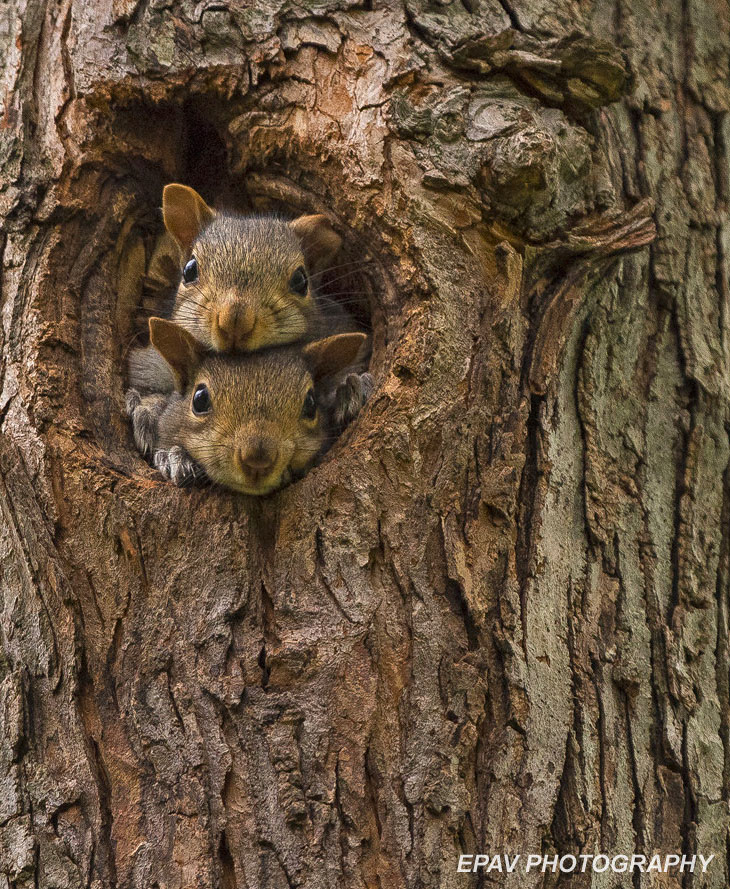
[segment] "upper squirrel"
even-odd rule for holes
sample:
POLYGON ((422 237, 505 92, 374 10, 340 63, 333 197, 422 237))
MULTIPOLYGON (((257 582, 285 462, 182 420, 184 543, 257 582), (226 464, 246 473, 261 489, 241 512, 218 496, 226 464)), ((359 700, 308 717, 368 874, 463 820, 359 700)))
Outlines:
MULTIPOLYGON (((172 319, 190 332, 204 346, 219 352, 249 352, 270 346, 310 339, 343 329, 338 316, 324 317, 311 277, 330 262, 341 246, 341 240, 325 216, 318 214, 301 216, 289 222, 272 216, 240 216, 213 210, 193 188, 179 184, 168 184, 163 191, 163 218, 165 226, 180 251, 182 277, 177 291, 172 319)), ((141 391, 172 391, 173 383, 168 370, 153 349, 138 349, 131 352, 129 365, 130 385, 141 391)))
POLYGON ((155 454, 156 464, 164 473, 160 460, 180 463, 164 472, 176 481, 178 475, 195 476, 194 464, 201 467, 210 480, 243 493, 259 495, 269 493, 303 473, 321 453, 330 429, 328 413, 322 402, 321 381, 351 364, 366 338, 363 333, 344 333, 299 346, 282 346, 242 355, 211 353, 180 325, 160 318, 149 319, 150 340, 170 368, 177 394, 166 397, 159 412, 153 395, 141 400, 138 395, 128 407, 144 422, 154 422, 160 447, 155 454))

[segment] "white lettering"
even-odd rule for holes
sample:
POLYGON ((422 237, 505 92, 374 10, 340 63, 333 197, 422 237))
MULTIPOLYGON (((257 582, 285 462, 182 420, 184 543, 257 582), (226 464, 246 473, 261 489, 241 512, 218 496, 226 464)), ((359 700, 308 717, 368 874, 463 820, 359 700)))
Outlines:
POLYGON ((600 854, 597 856, 595 856, 593 863, 593 871, 597 873, 602 873, 606 871, 610 866, 610 862, 608 856, 604 854, 600 854), (605 865, 599 867, 599 861, 604 861, 605 865))
POLYGON ((528 858, 525 871, 527 873, 531 870, 533 866, 536 867, 541 864, 543 860, 542 856, 538 855, 530 854, 528 858))
POLYGON ((507 853, 505 856, 505 861, 506 869, 508 873, 512 873, 515 869, 518 863, 520 856, 519 854, 515 855, 513 860, 510 863, 510 857, 507 853))
POLYGON ((702 867, 702 872, 705 873, 708 867, 712 860, 715 856, 713 852, 709 857, 705 859, 705 858, 701 853, 699 856, 701 861, 702 867))
POLYGON ((611 856, 604 853, 593 855, 588 854, 538 855, 504 854, 460 854, 457 869, 459 873, 475 873, 482 869, 487 873, 515 873, 520 865, 526 874, 538 868, 544 873, 549 872, 566 874, 591 871, 598 874, 605 873, 609 868, 615 873, 648 873, 652 872, 667 873, 672 871, 693 873, 699 859, 702 873, 706 873, 717 854, 701 855, 687 855, 676 853, 646 855, 638 854, 619 854, 611 856))
POLYGON ((629 861, 628 856, 622 855, 618 855, 613 858, 611 863, 611 867, 614 872, 619 873, 623 873, 627 871, 629 861))
POLYGON ((473 855, 461 854, 459 860, 457 871, 461 873, 466 873, 471 872, 471 862, 474 856, 473 855))
POLYGON ((651 871, 656 871, 661 872, 661 859, 659 855, 653 855, 647 867, 647 873, 651 871))
POLYGON ((559 864, 559 868, 562 873, 570 873, 576 868, 577 864, 577 860, 575 856, 568 854, 561 857, 559 864), (569 861, 569 864, 565 863, 569 861))

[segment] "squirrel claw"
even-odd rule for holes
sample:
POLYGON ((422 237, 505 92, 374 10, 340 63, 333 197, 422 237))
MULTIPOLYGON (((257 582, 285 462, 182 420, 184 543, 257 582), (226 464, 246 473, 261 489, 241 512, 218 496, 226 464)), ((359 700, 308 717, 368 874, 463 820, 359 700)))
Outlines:
POLYGON ((166 396, 152 395, 141 397, 136 389, 130 387, 125 396, 125 401, 127 412, 131 419, 135 443, 140 453, 146 456, 154 452, 158 434, 158 421, 166 402, 166 396))
POLYGON ((371 394, 374 388, 374 379, 370 373, 350 373, 338 387, 335 394, 333 413, 333 419, 335 426, 338 430, 344 429, 357 415, 371 394))
POLYGON ((200 475, 197 465, 182 447, 176 445, 168 450, 156 450, 153 457, 153 464, 166 479, 181 487, 191 483, 200 475))
POLYGON ((125 408, 128 417, 132 418, 136 409, 140 404, 142 399, 140 394, 136 388, 129 388, 125 394, 125 408))

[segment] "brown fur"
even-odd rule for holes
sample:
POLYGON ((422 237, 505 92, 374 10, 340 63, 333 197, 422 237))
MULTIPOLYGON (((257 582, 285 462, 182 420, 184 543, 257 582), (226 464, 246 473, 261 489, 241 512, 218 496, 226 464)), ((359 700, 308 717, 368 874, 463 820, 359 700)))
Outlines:
POLYGON ((342 242, 323 215, 302 216, 290 222, 270 216, 241 216, 215 212, 190 188, 177 184, 166 185, 163 195, 163 214, 166 228, 180 246, 182 267, 192 256, 198 261, 199 281, 190 284, 180 281, 172 318, 193 333, 200 342, 218 351, 250 351, 309 338, 321 328, 323 318, 311 284, 302 296, 288 286, 295 269, 303 267, 309 275, 329 262, 342 242))
MULTIPOLYGON (((339 307, 322 303, 310 283, 305 294, 294 293, 289 285, 294 271, 301 266, 310 274, 327 264, 340 247, 340 239, 324 215, 306 215, 289 222, 273 217, 246 217, 214 212, 193 189, 179 184, 166 185, 163 194, 163 215, 168 234, 178 247, 180 270, 193 255, 198 263, 198 281, 191 283, 180 282, 171 318, 206 348, 222 352, 252 352, 272 346, 315 339, 353 328, 348 315, 339 307)), ((156 395, 172 395, 180 386, 180 367, 175 372, 152 345, 130 352, 128 406, 137 445, 142 453, 151 457, 162 472, 180 483, 192 473, 193 462, 178 448, 167 454, 156 432, 167 402, 156 395)), ((356 415, 373 386, 370 376, 362 373, 359 382, 351 373, 346 384, 331 377, 329 389, 320 395, 333 431, 339 430, 356 415)))
POLYGON ((206 353, 190 334, 178 325, 161 319, 149 319, 152 342, 168 363, 178 384, 178 393, 169 399, 158 421, 158 448, 167 452, 180 447, 201 467, 212 481, 248 494, 266 494, 302 474, 316 459, 322 450, 329 432, 327 416, 320 406, 313 420, 302 417, 302 410, 308 391, 313 388, 317 397, 320 382, 327 376, 340 371, 352 363, 365 338, 364 334, 342 334, 311 343, 304 347, 279 347, 247 355, 223 355, 206 353), (192 410, 193 393, 200 384, 206 384, 212 403, 211 412, 197 417, 192 410))

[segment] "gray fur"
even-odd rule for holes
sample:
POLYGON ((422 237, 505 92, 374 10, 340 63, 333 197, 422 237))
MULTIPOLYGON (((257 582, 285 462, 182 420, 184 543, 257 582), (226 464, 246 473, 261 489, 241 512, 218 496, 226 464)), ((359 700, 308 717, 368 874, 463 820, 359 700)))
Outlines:
POLYGON ((374 380, 371 374, 367 372, 361 373, 348 373, 345 379, 335 388, 331 406, 331 427, 333 434, 338 435, 358 414, 372 393, 374 386, 374 380))
POLYGON ((127 413, 131 420, 135 443, 141 454, 148 457, 155 452, 159 435, 159 421, 169 402, 169 396, 162 394, 153 394, 142 396, 136 389, 130 388, 125 395, 127 413))
MULTIPOLYGON (((290 400, 298 388, 293 384, 304 372, 305 364, 297 347, 281 347, 245 356, 228 356, 212 355, 205 360, 210 374, 216 381, 219 398, 225 406, 221 411, 229 422, 239 413, 257 415, 274 419, 291 412, 290 400)), ((188 412, 188 398, 178 393, 141 395, 136 389, 129 389, 126 395, 127 412, 132 421, 135 442, 140 452, 149 458, 162 476, 180 487, 205 477, 204 471, 180 444, 188 412)), ((352 372, 351 368, 318 384, 318 402, 324 418, 323 443, 328 436, 338 436, 358 414, 372 392, 375 383, 369 373, 352 372)))
POLYGON ((168 449, 159 449, 155 451, 153 458, 153 464, 163 476, 178 486, 184 486, 199 478, 203 477, 203 472, 182 447, 175 445, 168 449))
POLYGON ((175 380, 168 364, 155 348, 151 345, 146 347, 134 349, 130 352, 128 368, 129 383, 132 388, 143 394, 156 393, 170 393, 175 391, 175 380))
POLYGON ((159 447, 160 429, 160 420, 172 401, 176 400, 172 394, 163 394, 159 393, 142 396, 137 389, 129 388, 125 397, 127 414, 131 418, 135 443, 140 453, 151 459, 153 464, 165 478, 180 486, 184 485, 203 475, 202 471, 180 446, 176 445, 166 449, 159 447))
POLYGON ((218 213, 211 223, 201 231, 192 248, 203 269, 208 272, 218 288, 257 292, 267 294, 278 276, 285 280, 292 261, 299 259, 304 262, 303 246, 285 220, 272 216, 245 216, 227 213, 218 213))

